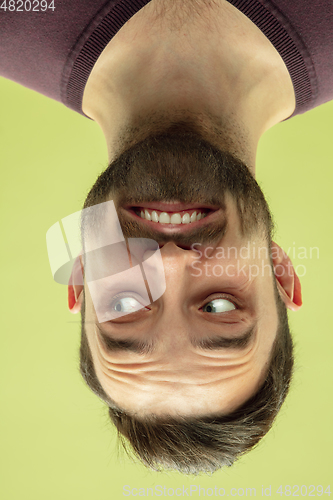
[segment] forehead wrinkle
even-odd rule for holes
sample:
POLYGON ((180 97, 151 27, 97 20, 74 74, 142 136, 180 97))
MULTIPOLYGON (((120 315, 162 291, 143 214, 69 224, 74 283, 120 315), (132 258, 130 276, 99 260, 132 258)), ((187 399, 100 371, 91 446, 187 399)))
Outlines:
POLYGON ((251 369, 247 360, 243 359, 241 363, 237 362, 228 376, 225 370, 231 367, 221 365, 219 360, 219 366, 210 366, 210 375, 208 378, 200 376, 200 380, 188 380, 186 374, 182 374, 182 380, 179 380, 177 371, 164 370, 160 365, 157 369, 156 365, 144 368, 142 373, 142 366, 138 367, 137 365, 128 367, 125 370, 119 366, 106 366, 102 363, 99 368, 104 376, 111 378, 119 383, 124 387, 140 389, 148 388, 147 382, 152 389, 157 384, 161 385, 160 389, 169 387, 174 389, 193 385, 200 386, 212 387, 221 382, 221 376, 225 381, 234 379, 241 375, 243 375, 251 369), (173 378, 177 375, 177 379, 173 378))
POLYGON ((134 394, 148 397, 152 402, 156 402, 156 397, 164 399, 173 394, 178 394, 178 396, 189 396, 191 388, 211 389, 218 388, 221 383, 226 383, 236 379, 240 376, 244 376, 251 371, 251 367, 246 364, 229 374, 223 373, 217 373, 211 374, 209 378, 204 380, 201 376, 197 381, 182 378, 182 380, 171 378, 163 372, 162 377, 159 371, 151 373, 120 373, 116 371, 106 372, 103 369, 102 371, 107 378, 104 382, 106 391, 112 395, 113 391, 112 380, 121 386, 122 391, 126 391, 129 397, 134 394))

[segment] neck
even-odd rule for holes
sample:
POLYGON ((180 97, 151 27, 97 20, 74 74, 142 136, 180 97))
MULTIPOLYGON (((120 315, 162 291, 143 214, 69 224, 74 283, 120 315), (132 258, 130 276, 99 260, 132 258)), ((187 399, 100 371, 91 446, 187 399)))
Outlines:
POLYGON ((198 0, 185 9, 184 0, 152 1, 130 19, 109 43, 97 61, 87 82, 83 98, 83 111, 98 123, 105 136, 110 161, 130 145, 143 139, 151 132, 158 131, 179 120, 189 121, 200 130, 204 138, 236 155, 247 164, 254 175, 257 146, 264 132, 293 113, 295 106, 295 97, 291 78, 281 57, 271 43, 247 17, 226 1, 221 1, 217 5, 207 0, 198 0))

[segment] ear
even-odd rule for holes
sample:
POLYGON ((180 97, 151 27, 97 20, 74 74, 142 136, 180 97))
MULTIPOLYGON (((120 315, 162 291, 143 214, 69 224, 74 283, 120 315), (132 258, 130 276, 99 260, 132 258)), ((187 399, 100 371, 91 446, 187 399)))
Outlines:
POLYGON ((294 311, 299 309, 302 305, 301 288, 300 280, 296 274, 292 263, 290 259, 280 246, 273 241, 271 245, 271 250, 274 269, 275 277, 276 277, 278 290, 281 297, 285 304, 289 309, 294 311))
POLYGON ((71 313, 75 314, 79 312, 81 308, 83 297, 84 280, 83 275, 83 265, 81 255, 79 255, 75 260, 72 270, 68 285, 68 306, 71 313))

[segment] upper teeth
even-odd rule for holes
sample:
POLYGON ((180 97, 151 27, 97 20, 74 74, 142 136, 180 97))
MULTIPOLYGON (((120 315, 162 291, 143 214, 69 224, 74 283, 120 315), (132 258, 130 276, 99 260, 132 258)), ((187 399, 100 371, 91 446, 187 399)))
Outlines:
POLYGON ((170 216, 167 212, 162 212, 152 211, 151 213, 146 209, 140 211, 140 217, 150 221, 162 223, 181 224, 186 224, 191 223, 207 216, 209 214, 195 211, 190 216, 189 213, 185 213, 182 217, 179 213, 174 213, 170 216))

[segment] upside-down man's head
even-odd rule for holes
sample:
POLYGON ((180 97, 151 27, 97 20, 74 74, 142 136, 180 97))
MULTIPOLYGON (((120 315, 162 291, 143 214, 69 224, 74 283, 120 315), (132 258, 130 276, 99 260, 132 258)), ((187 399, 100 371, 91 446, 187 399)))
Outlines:
POLYGON ((88 287, 70 287, 71 309, 81 310, 81 373, 92 390, 108 404, 110 416, 122 437, 127 439, 142 462, 153 468, 171 468, 186 473, 211 472, 225 465, 230 465, 242 454, 253 447, 268 431, 288 392, 293 366, 292 341, 288 325, 287 308, 296 309, 301 305, 299 281, 288 258, 272 240, 272 219, 263 194, 246 165, 236 157, 217 148, 186 124, 176 124, 165 131, 153 134, 122 152, 98 179, 87 197, 84 208, 113 199, 125 238, 149 238, 159 242, 166 282, 165 294, 148 306, 140 305, 140 298, 134 289, 110 298, 110 306, 121 315, 99 324, 88 287))

